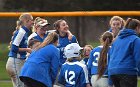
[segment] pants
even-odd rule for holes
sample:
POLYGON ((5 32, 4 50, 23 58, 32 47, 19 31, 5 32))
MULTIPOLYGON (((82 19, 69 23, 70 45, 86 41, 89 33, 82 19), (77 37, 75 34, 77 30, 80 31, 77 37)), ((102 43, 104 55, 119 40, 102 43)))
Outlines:
POLYGON ((108 79, 109 78, 103 77, 98 80, 97 81, 97 76, 99 75, 92 75, 91 80, 92 87, 108 87, 108 79))
POLYGON ((8 73, 11 78, 13 85, 13 87, 27 87, 23 85, 25 84, 24 83, 20 81, 19 77, 20 71, 23 65, 25 60, 24 59, 20 59, 11 57, 9 57, 6 65, 6 69, 8 73))
POLYGON ((60 73, 60 69, 59 67, 56 79, 54 85, 54 87, 64 87, 64 85, 58 83, 58 78, 60 73))
POLYGON ((135 75, 129 75, 123 74, 120 74, 116 75, 111 75, 111 80, 112 78, 113 83, 115 86, 116 87, 137 87, 137 76, 135 75))
POLYGON ((20 77, 21 81, 28 87, 48 87, 46 85, 40 82, 28 77, 20 77))

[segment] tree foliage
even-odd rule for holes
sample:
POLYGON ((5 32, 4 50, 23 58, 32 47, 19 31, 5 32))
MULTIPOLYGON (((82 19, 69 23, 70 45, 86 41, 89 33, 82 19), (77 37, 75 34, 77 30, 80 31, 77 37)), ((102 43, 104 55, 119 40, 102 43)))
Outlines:
POLYGON ((111 11, 116 10, 114 11, 119 11, 124 10, 122 11, 133 10, 140 10, 140 1, 138 0, 4 0, 4 2, 5 6, 4 4, 5 11, 109 11, 109 10, 111 11))

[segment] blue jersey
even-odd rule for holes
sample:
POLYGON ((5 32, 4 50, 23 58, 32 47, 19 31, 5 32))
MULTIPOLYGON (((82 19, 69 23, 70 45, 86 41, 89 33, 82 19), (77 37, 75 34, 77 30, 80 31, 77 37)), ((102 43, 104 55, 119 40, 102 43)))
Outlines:
MULTIPOLYGON (((96 75, 98 72, 98 62, 100 55, 101 50, 103 47, 104 46, 100 46, 96 47, 91 51, 90 56, 88 61, 88 65, 89 75, 96 75)), ((107 68, 104 74, 104 75, 108 75, 107 70, 107 68)), ((109 51, 108 50, 108 52, 109 52, 109 51)))
POLYGON ((73 35, 72 40, 69 40, 67 35, 63 37, 59 36, 59 43, 58 47, 60 50, 60 65, 61 65, 66 61, 66 57, 64 55, 64 48, 69 44, 74 43, 78 43, 76 37, 74 36, 73 35))
POLYGON ((88 64, 88 59, 90 58, 85 58, 80 61, 80 62, 86 65, 88 64))
POLYGON ((27 48, 27 41, 29 29, 25 28, 27 27, 22 26, 21 28, 14 33, 12 40, 11 48, 8 56, 10 57, 19 58, 25 59, 26 57, 26 51, 22 52, 19 52, 19 48, 27 48))
POLYGON ((45 35, 44 33, 44 37, 42 38, 35 32, 33 33, 28 37, 28 41, 33 38, 34 39, 39 40, 37 41, 43 42, 46 37, 48 36, 48 32, 47 31, 45 35))
POLYGON ((47 86, 50 87, 52 87, 52 83, 53 85, 56 78, 58 70, 59 64, 59 56, 60 58, 59 50, 52 44, 50 44, 44 47, 39 49, 40 50, 34 51, 32 52, 27 60, 24 65, 21 71, 20 76, 21 78, 21 76, 28 77, 43 83, 47 86))
POLYGON ((89 83, 88 78, 88 71, 86 65, 83 64, 78 61, 74 60, 76 61, 71 62, 67 62, 62 65, 58 81, 59 83, 65 85, 65 87, 86 87, 86 84, 89 83))
POLYGON ((108 70, 110 75, 121 74, 133 75, 137 75, 138 70, 138 66, 140 66, 140 39, 137 35, 135 31, 131 29, 123 29, 113 43, 112 46, 110 53, 110 58, 108 70))
MULTIPOLYGON (((112 32, 112 28, 111 28, 107 31, 112 32)), ((124 29, 123 26, 120 30, 124 29)))
POLYGON ((138 71, 139 69, 138 73, 138 76, 140 76, 140 66, 138 66, 138 71))

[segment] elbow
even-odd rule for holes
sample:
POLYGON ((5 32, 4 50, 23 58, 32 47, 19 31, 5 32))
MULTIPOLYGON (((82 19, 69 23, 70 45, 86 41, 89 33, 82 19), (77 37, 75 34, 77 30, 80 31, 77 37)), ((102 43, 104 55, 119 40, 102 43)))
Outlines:
POLYGON ((12 44, 11 50, 12 52, 17 53, 19 49, 17 46, 13 45, 12 44))

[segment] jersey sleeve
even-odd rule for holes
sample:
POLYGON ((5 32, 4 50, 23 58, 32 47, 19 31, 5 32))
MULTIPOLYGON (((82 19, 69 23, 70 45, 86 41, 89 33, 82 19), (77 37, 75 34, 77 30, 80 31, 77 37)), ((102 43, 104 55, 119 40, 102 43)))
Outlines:
POLYGON ((59 50, 56 48, 57 49, 54 53, 53 55, 52 53, 53 57, 51 61, 51 67, 52 65, 51 71, 52 83, 54 83, 58 72, 59 64, 59 56, 60 58, 59 50))
POLYGON ((78 43, 78 42, 75 36, 73 35, 72 39, 72 43, 78 43))
POLYGON ((88 62, 88 66, 87 64, 88 68, 89 75, 91 75, 91 70, 93 59, 93 51, 91 51, 90 54, 88 62))
POLYGON ((25 32, 20 30, 19 31, 16 35, 15 33, 15 36, 13 38, 11 49, 13 52, 17 53, 19 49, 19 46, 25 34, 25 32))
POLYGON ((140 38, 137 38, 134 42, 134 58, 136 62, 136 65, 137 67, 140 66, 140 38))
POLYGON ((86 64, 83 68, 83 71, 81 72, 80 79, 80 86, 78 87, 86 87, 86 84, 89 83, 88 76, 88 72, 86 64))
POLYGON ((63 76, 66 76, 62 73, 64 72, 63 69, 63 64, 62 67, 61 67, 58 79, 58 83, 59 83, 63 85, 65 85, 66 81, 65 83, 65 77, 63 76))

